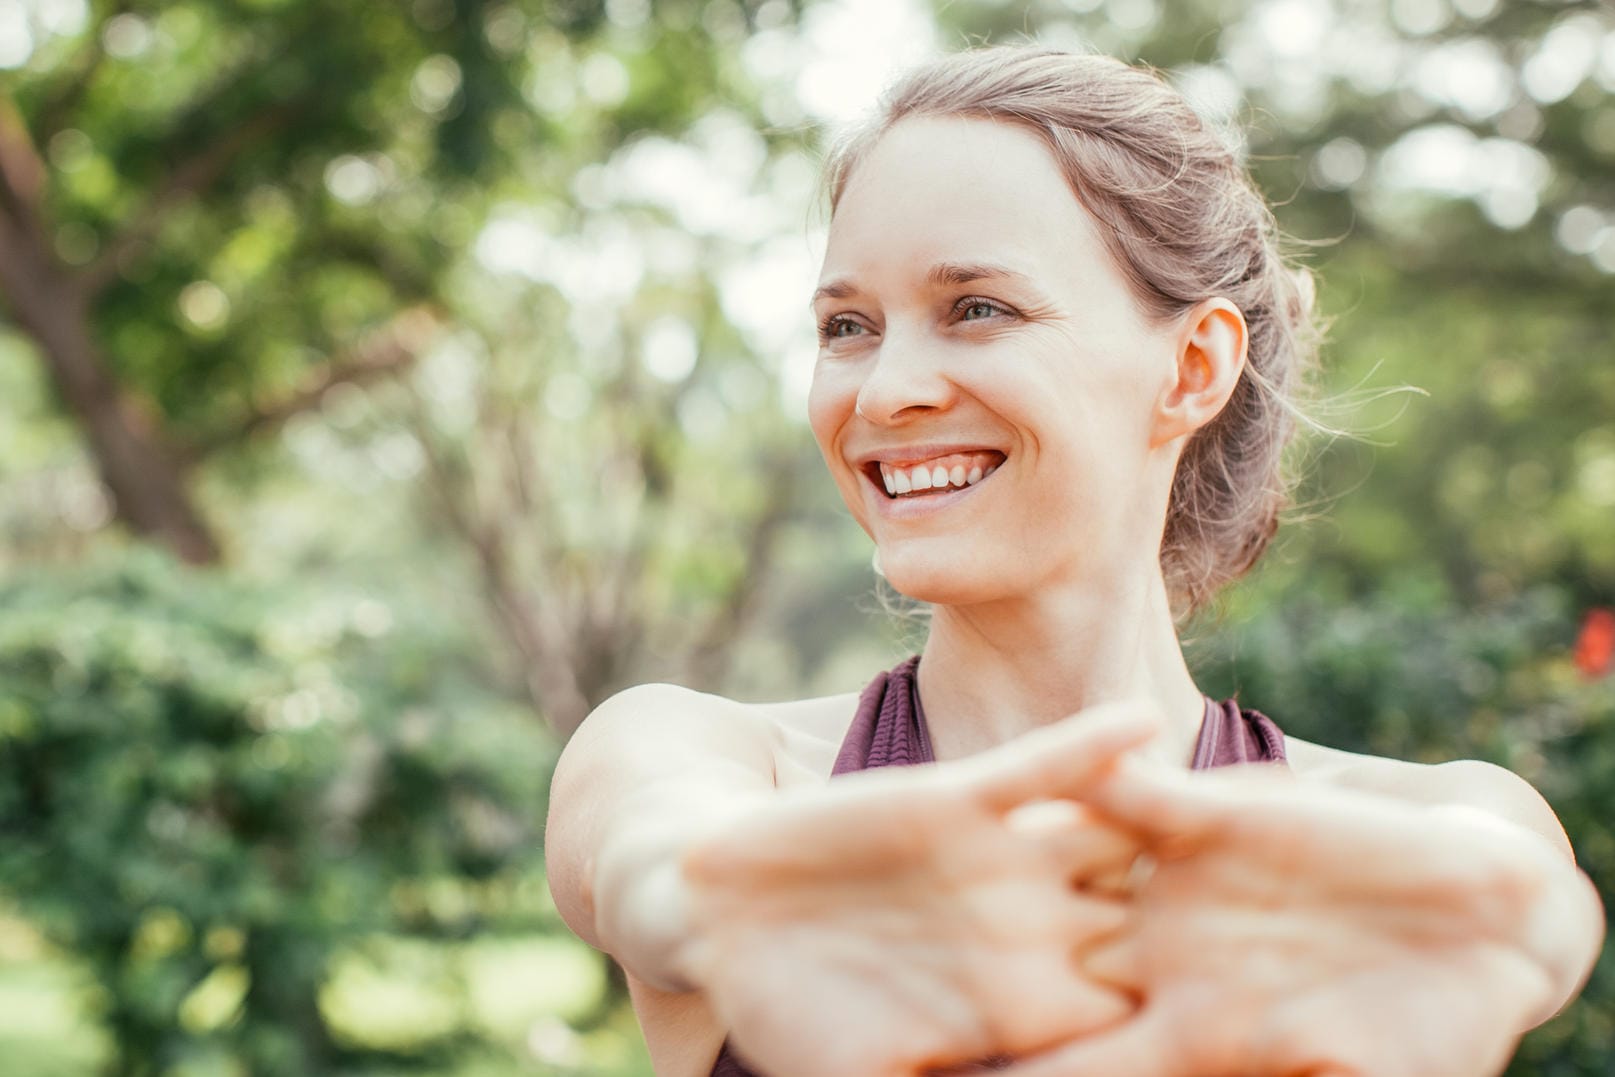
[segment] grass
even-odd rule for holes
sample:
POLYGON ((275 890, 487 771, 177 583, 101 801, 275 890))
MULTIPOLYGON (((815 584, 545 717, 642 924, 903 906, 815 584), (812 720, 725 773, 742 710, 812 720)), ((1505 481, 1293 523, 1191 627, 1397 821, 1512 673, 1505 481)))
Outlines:
MULTIPOLYGON (((439 1069, 409 1068, 409 1077, 527 1077, 538 1074, 578 1077, 653 1077, 632 1012, 623 1004, 585 1036, 568 1024, 598 1008, 606 982, 601 956, 571 937, 539 935, 442 943, 387 937, 374 939, 337 960, 321 997, 322 1008, 338 1036, 353 1043, 406 1051, 427 1051, 447 1040, 468 1044, 439 1069)), ((30 1077, 94 1077, 111 1055, 111 1045, 90 1016, 96 984, 65 955, 51 949, 26 922, 0 916, 0 1073, 30 1077)), ((226 1077, 241 1071, 225 1053, 203 1054, 168 1077, 226 1077)), ((393 1077, 381 1070, 351 1077, 393 1077)))
POLYGON ((83 1014, 87 997, 93 986, 84 974, 60 958, 41 955, 29 959, 0 954, 0 1059, 4 1059, 3 1072, 31 1077, 80 1077, 95 1073, 109 1055, 109 1044, 99 1030, 85 1022, 83 1014))

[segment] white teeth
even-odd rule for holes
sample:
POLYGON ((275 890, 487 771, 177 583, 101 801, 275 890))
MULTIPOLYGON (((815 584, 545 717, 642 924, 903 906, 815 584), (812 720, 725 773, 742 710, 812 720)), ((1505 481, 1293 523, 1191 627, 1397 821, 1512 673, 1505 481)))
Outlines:
POLYGON ((892 497, 931 490, 942 491, 974 485, 997 470, 998 462, 984 467, 978 455, 977 462, 954 463, 951 467, 940 463, 915 465, 905 468, 894 466, 881 462, 878 469, 887 494, 892 497))

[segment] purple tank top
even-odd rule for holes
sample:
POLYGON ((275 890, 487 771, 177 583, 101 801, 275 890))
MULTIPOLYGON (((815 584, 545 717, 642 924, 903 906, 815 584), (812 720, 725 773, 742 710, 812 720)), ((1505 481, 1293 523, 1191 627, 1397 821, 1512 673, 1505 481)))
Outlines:
MULTIPOLYGON (((918 655, 877 676, 861 695, 857 712, 845 737, 832 771, 832 776, 861 770, 934 762, 934 756, 917 690, 916 677, 918 655)), ((1256 711, 1242 710, 1232 699, 1218 704, 1207 697, 1204 716, 1190 767, 1197 770, 1254 762, 1286 763, 1284 736, 1272 720, 1256 711)), ((739 1061, 726 1040, 717 1056, 711 1077, 760 1077, 739 1061)))

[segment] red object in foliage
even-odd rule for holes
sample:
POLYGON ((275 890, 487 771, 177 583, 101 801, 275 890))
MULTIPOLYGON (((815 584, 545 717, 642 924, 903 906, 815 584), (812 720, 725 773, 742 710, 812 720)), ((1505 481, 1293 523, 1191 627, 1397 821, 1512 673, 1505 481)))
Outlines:
POLYGON ((1604 676, 1615 670, 1615 611, 1605 608, 1594 608, 1587 612, 1575 645, 1574 662, 1583 675, 1591 679, 1604 676))

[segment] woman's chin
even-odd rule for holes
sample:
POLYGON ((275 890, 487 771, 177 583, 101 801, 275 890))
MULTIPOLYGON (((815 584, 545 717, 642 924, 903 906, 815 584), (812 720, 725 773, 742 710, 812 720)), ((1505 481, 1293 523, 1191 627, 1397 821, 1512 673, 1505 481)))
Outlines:
POLYGON ((887 551, 879 551, 877 555, 878 568, 889 586, 907 598, 933 605, 967 605, 1007 597, 1011 582, 1004 571, 980 567, 979 561, 973 571, 965 571, 955 564, 939 562, 934 558, 907 557, 887 551))

